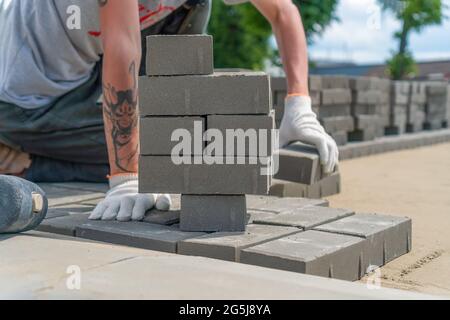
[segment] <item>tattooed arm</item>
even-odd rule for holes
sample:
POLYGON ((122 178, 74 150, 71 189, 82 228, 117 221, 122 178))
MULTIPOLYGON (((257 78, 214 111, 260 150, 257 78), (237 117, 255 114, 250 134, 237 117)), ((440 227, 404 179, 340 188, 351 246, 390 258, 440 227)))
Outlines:
POLYGON ((111 176, 126 173, 137 173, 138 169, 139 139, 138 114, 138 92, 137 79, 141 54, 140 29, 138 7, 138 0, 99 0, 102 37, 104 53, 103 62, 103 73, 104 115, 105 131, 108 148, 111 171, 111 176))

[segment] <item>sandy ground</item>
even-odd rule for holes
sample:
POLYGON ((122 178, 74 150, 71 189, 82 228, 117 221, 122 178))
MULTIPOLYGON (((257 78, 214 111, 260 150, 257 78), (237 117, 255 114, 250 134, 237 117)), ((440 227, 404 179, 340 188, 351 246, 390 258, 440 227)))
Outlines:
POLYGON ((401 151, 341 162, 340 168, 343 180, 343 189, 341 195, 333 196, 328 198, 332 207, 341 207, 354 209, 358 212, 372 212, 411 217, 413 221, 413 251, 409 254, 402 257, 392 262, 381 269, 382 286, 441 295, 450 297, 450 144, 443 144, 418 149, 401 151))

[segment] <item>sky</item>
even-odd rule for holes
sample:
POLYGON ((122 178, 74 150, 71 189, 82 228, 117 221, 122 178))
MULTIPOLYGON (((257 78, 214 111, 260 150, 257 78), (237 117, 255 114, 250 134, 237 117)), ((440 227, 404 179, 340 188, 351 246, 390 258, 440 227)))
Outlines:
MULTIPOLYGON (((313 44, 309 49, 312 60, 327 60, 350 61, 362 64, 383 63, 388 59, 392 51, 399 46, 393 38, 393 34, 400 29, 400 23, 389 13, 380 11, 375 0, 340 0, 337 13, 340 21, 332 23, 320 37, 316 37, 313 44)), ((449 17, 441 26, 429 26, 419 34, 413 33, 410 38, 410 47, 417 61, 424 61, 450 59, 450 0, 442 0, 448 7, 444 13, 449 17)))

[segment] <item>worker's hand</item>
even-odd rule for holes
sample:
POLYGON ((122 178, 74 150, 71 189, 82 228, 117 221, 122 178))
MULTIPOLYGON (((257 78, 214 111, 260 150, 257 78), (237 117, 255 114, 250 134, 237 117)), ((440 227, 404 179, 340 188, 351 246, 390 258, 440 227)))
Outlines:
POLYGON ((97 206, 89 217, 90 220, 102 220, 106 221, 117 220, 122 222, 131 221, 142 221, 147 211, 155 207, 159 210, 166 211, 170 209, 171 203, 171 199, 169 195, 146 194, 138 194, 138 180, 136 175, 131 175, 129 176, 115 176, 110 179, 110 190, 107 194, 105 199, 100 203, 97 206))
POLYGON ((280 130, 280 147, 286 146, 293 142, 298 141, 315 146, 318 150, 324 170, 328 174, 334 172, 339 160, 339 153, 338 148, 334 140, 327 134, 322 126, 317 119, 316 115, 312 110, 310 97, 302 96, 288 96, 285 105, 285 111, 280 130))

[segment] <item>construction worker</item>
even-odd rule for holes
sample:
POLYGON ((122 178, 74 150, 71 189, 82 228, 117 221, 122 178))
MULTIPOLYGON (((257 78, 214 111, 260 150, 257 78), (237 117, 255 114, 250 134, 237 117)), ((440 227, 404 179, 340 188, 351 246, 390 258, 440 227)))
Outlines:
MULTIPOLYGON (((32 181, 60 182, 65 181, 83 181, 100 182, 109 177, 110 190, 104 201, 99 204, 91 215, 91 219, 128 221, 142 219, 147 211, 155 206, 161 210, 169 209, 171 200, 168 195, 138 194, 138 93, 137 80, 140 70, 145 70, 145 39, 147 35, 162 34, 200 34, 206 32, 212 0, 0 0, 0 114, 0 174, 16 175, 32 181), (103 92, 103 107, 97 102, 103 92)), ((311 108, 307 79, 308 71, 307 46, 299 12, 291 0, 252 0, 251 2, 271 23, 278 42, 288 81, 288 93, 286 108, 280 131, 280 144, 284 146, 296 140, 317 146, 326 172, 332 172, 338 161, 337 145, 319 123, 311 108)), ((223 0, 230 5, 248 1, 237 0, 223 0)))

